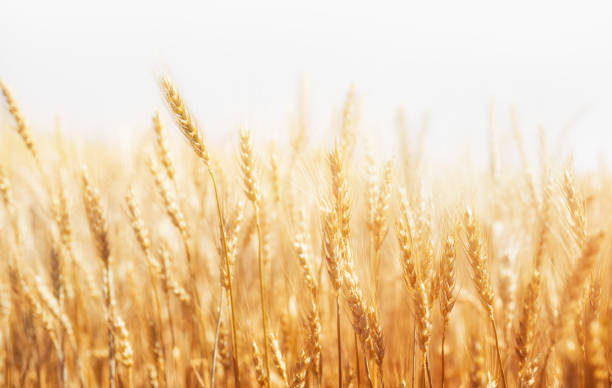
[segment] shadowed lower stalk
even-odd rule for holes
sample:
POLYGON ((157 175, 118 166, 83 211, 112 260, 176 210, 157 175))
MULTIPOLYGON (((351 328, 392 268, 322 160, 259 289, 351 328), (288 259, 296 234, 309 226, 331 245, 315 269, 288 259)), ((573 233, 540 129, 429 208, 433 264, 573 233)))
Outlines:
POLYGON ((413 343, 412 350, 412 379, 412 383, 411 387, 414 388, 415 384, 415 377, 416 367, 415 363, 416 355, 416 317, 413 324, 413 336, 412 345, 413 343))
POLYGON ((339 387, 343 387, 342 364, 342 353, 341 339, 340 316, 340 296, 336 295, 337 329, 337 340, 338 362, 338 376, 339 387))
POLYGON ((106 214, 101 202, 100 195, 97 188, 92 183, 86 166, 83 166, 81 175, 82 181, 82 194, 86 212, 90 232, 93 238, 98 257, 102 260, 103 268, 104 298, 107 318, 108 344, 108 353, 109 387, 115 388, 116 367, 115 352, 115 341, 113 329, 115 317, 115 306, 114 304, 111 265, 111 258, 108 223, 106 214))
POLYGON ((358 333, 354 332, 355 350, 355 358, 356 370, 357 384, 358 388, 361 385, 360 380, 360 361, 359 356, 358 341, 357 334, 358 333))
MULTIPOLYGON (((162 329, 163 325, 162 310, 158 286, 154 274, 154 266, 158 265, 152 255, 150 245, 149 232, 145 227, 141 212, 136 200, 133 187, 129 186, 127 194, 125 198, 128 210, 129 217, 132 224, 132 228, 140 247, 144 254, 146 261, 146 265, 150 283, 153 290, 154 305, 155 307, 156 324, 160 329, 158 334, 161 345, 162 359, 167 360, 165 345, 164 334, 162 329)), ((167 368, 164 368, 164 375, 159 377, 163 378, 165 383, 168 381, 167 368)), ((175 343, 173 339, 172 345, 174 349, 175 343)), ((171 321, 171 313, 169 317, 171 321)))
MULTIPOLYGON (((260 297, 264 339, 268 338, 267 325, 267 318, 265 306, 265 293, 263 275, 264 275, 263 260, 263 238, 261 230, 260 215, 259 206, 255 206, 256 225, 258 236, 258 259, 259 275, 260 297)), ((269 368, 268 341, 264 340, 264 352, 266 373, 268 377, 267 384, 269 387, 269 380, 270 372, 269 368)))
POLYGON ((237 354, 237 346, 236 323, 233 290, 224 221, 221 206, 218 188, 213 172, 209 153, 198 126, 193 119, 187 106, 175 86, 172 80, 167 76, 160 77, 160 89, 169 108, 173 114, 176 123, 180 130, 191 146, 196 155, 206 166, 213 185, 218 216, 224 257, 229 278, 229 293, 232 329, 233 358, 235 386, 239 388, 239 370, 237 354))
POLYGON ((499 343, 498 338, 495 321, 493 317, 491 316, 490 318, 494 334, 495 343, 497 360, 499 365, 501 377, 502 379, 502 388, 506 388, 507 386, 505 375, 503 369, 503 365, 499 348, 499 343))
POLYGON ((270 377, 268 340, 267 319, 265 300, 264 275, 263 250, 263 239, 261 223, 261 194, 257 178, 255 172, 255 157, 253 151, 253 146, 250 133, 245 127, 240 127, 240 165, 245 195, 251 203, 253 207, 255 215, 255 221, 258 239, 258 257, 259 277, 260 299, 263 328, 264 348, 264 360, 266 375, 266 386, 269 386, 270 377))
POLYGON ((221 293, 219 301, 219 305, 218 309, 219 313, 215 333, 215 338, 213 350, 211 372, 211 387, 215 387, 215 374, 217 353, 219 337, 220 330, 222 318, 224 293, 224 289, 221 285, 221 293))
POLYGON ((443 327, 441 337, 442 335, 441 342, 441 387, 444 388, 445 382, 445 353, 444 349, 445 341, 445 327, 444 329, 443 327))
POLYGON ((427 374, 427 377, 430 388, 433 388, 432 381, 430 364, 429 363, 429 358, 427 354, 424 354, 425 369, 427 374))
POLYGON ((441 387, 444 388, 445 382, 445 342, 446 332, 449 322, 449 316, 453 309, 456 300, 455 289, 455 259, 456 255, 455 242, 455 232, 447 238, 444 248, 444 252, 440 262, 440 311, 442 316, 441 351, 441 387))
POLYGON ((494 315, 494 296, 488 270, 488 258, 483 254, 479 226, 474 219, 471 209, 468 207, 464 216, 464 221, 467 238, 466 250, 469 263, 472 270, 472 279, 483 307, 486 311, 494 332, 496 354, 502 380, 502 388, 506 388, 507 386, 505 375, 503 369, 503 365, 499 348, 499 344, 494 315))
POLYGON ((210 168, 208 172, 213 185, 219 221, 220 225, 222 245, 225 258, 226 270, 228 274, 228 292, 230 303, 231 320, 232 330, 232 346, 233 352, 234 374, 234 378, 236 387, 240 387, 239 379, 238 350, 236 330, 234 301, 231 268, 228 256, 228 252, 224 220, 221 208, 217 185, 212 171, 210 168))

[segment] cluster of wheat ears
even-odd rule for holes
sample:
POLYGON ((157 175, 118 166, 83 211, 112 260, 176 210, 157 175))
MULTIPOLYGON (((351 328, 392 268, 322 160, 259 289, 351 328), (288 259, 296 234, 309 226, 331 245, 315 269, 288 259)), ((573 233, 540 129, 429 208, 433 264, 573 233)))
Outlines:
POLYGON ((329 144, 309 144, 305 109, 300 109, 287 143, 256 151, 249 130, 239 129, 232 152, 211 148, 171 78, 160 76, 159 85, 167 111, 186 142, 172 143, 160 113, 153 114, 150 132, 129 151, 100 143, 87 145, 49 134, 42 149, 7 85, 0 83, 10 121, 3 128, 0 159, 0 226, 0 386, 117 387, 253 387, 456 387, 549 387, 610 387, 611 284, 604 278, 612 272, 607 216, 612 209, 612 176, 606 172, 577 175, 568 163, 551 156, 541 141, 539 163, 529 163, 516 121, 513 126, 521 168, 503 168, 491 146, 491 168, 463 168, 463 174, 446 171, 430 173, 422 161, 422 147, 409 142, 402 124, 397 157, 379 162, 365 146, 358 128, 354 93, 350 91, 329 144))

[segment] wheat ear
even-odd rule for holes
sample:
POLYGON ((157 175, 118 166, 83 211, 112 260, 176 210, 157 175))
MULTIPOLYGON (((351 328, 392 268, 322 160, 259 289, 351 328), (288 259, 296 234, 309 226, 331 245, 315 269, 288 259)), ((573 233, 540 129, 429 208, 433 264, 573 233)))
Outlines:
POLYGON ((176 192, 178 189, 176 178, 176 171, 175 164, 169 149, 166 131, 162 124, 160 116, 158 111, 155 111, 153 118, 153 127, 156 134, 157 153, 168 176, 176 192))
MULTIPOLYGON (((258 259, 259 275, 260 297, 261 310, 263 327, 263 337, 268 339, 266 307, 265 301, 264 274, 263 251, 264 247, 261 223, 260 207, 261 201, 261 195, 259 189, 257 177, 255 175, 255 163, 250 133, 244 126, 240 131, 240 164, 245 195, 252 204, 255 214, 258 239, 258 259)), ((270 376, 268 343, 264 340, 264 360, 266 375, 267 376, 266 385, 269 386, 269 376, 270 376)))
POLYGON ((115 307, 112 289, 113 285, 112 281, 110 248, 108 224, 104 210, 102 206, 100 195, 97 188, 92 183, 87 167, 83 166, 81 175, 82 181, 82 194, 87 216, 90 231, 93 237, 98 256, 102 261, 104 268, 104 287, 105 301, 107 312, 108 329, 109 381, 110 387, 114 388, 116 376, 115 365, 115 342, 113 329, 115 318, 115 307))
POLYGON ((445 243, 442 258, 440 262, 441 288, 440 308, 443 322, 442 326, 441 345, 441 386, 444 387, 445 383, 445 339, 446 329, 449 323, 449 316, 452 311, 456 301, 455 286, 455 264, 456 252, 454 236, 449 236, 445 243))
MULTIPOLYGON (((168 106, 174 115, 177 125, 197 156, 202 160, 208 171, 214 189, 217 212, 221 234, 222 245, 226 263, 229 265, 228 252, 226 241, 224 219, 221 207, 221 201, 217 184, 213 171, 209 153, 202 136, 199 128, 195 123, 191 116, 187 107, 170 78, 167 76, 160 78, 160 88, 168 106)), ((233 356, 234 364, 234 378, 236 387, 240 387, 239 380, 238 347, 237 341, 236 322, 236 316, 234 302, 234 290, 230 280, 229 289, 229 293, 232 328, 233 356)), ((229 274, 229 266, 227 269, 229 274)))
POLYGON ((483 253, 479 228, 474 219, 470 208, 468 207, 465 213, 465 225, 467 237, 467 243, 466 247, 468 260, 472 271, 472 279, 482 304, 487 312, 493 330, 495 342, 497 359, 502 379, 502 387, 506 388, 507 386, 500 352, 497 332, 494 315, 494 296, 489 276, 488 263, 487 257, 483 253))
POLYGON ((0 80, 0 88, 5 99, 9 112, 17 124, 16 130, 36 162, 38 167, 42 172, 42 167, 37 146, 33 138, 30 128, 26 122, 11 92, 7 84, 0 80))

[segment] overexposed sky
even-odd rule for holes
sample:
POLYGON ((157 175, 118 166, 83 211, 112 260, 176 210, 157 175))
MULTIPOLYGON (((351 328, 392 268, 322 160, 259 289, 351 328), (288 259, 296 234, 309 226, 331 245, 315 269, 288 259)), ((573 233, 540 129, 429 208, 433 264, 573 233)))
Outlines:
POLYGON ((526 138, 534 138, 538 124, 551 131, 552 136, 574 119, 575 123, 566 141, 576 148, 577 162, 589 166, 597 162, 598 154, 612 148, 612 6, 610 2, 518 1, 423 1, 369 2, 343 1, 107 1, 103 2, 2 0, 0 4, 0 75, 11 87, 29 121, 40 130, 51 129, 58 114, 68 131, 111 134, 123 133, 137 127, 148 127, 153 110, 161 105, 154 74, 162 68, 170 69, 209 137, 234 138, 239 121, 246 120, 256 133, 284 133, 295 106, 300 75, 308 79, 314 130, 321 132, 329 130, 333 113, 338 111, 350 84, 355 84, 363 109, 363 128, 373 136, 391 144, 395 112, 403 105, 413 126, 419 126, 423 112, 429 112, 431 129, 428 141, 442 154, 470 138, 476 149, 485 148, 486 107, 493 98, 498 126, 506 132, 509 105, 516 105, 526 138))

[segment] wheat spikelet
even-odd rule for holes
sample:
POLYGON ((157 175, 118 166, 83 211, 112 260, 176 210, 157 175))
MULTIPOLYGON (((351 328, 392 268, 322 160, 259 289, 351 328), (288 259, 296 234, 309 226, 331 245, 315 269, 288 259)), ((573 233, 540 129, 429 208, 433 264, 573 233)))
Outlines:
POLYGON ((257 382, 260 387, 265 387, 268 383, 268 376, 264 368, 264 361, 262 360, 262 356, 260 351, 255 340, 251 341, 251 356, 257 382))
POLYGON ((579 299, 580 291, 593 267, 604 236, 602 231, 591 236, 587 237, 580 256, 574 265, 574 268, 570 271, 561 294, 563 297, 563 311, 571 311, 579 299))
POLYGON ((455 288, 455 261, 456 253, 454 236, 448 236, 444 246, 443 254, 440 263, 440 287, 441 291, 440 306, 440 311, 442 315, 442 330, 441 353, 441 384, 444 388, 445 380, 445 339, 446 329, 450 320, 449 316, 452 311, 456 301, 455 288))
POLYGON ((142 218, 142 214, 136 200, 134 188, 130 186, 125 197, 132 229, 137 240, 140 248, 145 256, 147 263, 151 268, 153 273, 158 274, 160 273, 160 265, 153 256, 151 249, 151 242, 149 236, 149 232, 146 227, 142 218))
POLYGON ((337 222, 332 211, 326 208, 326 205, 321 205, 321 212, 323 235, 323 245, 322 250, 330 280, 334 289, 338 294, 342 283, 342 272, 343 264, 338 247, 339 247, 338 234, 339 236, 337 222))
POLYGON ((303 278, 308 288, 311 293, 313 300, 317 300, 317 286, 313 272, 311 266, 311 262, 308 253, 308 249, 306 244, 305 237, 303 233, 298 233, 295 237, 293 241, 293 245, 299 262, 302 273, 303 278))
POLYGON ((494 312, 494 302, 493 291, 490 283, 487 257, 483 255, 481 243, 479 227, 475 222, 470 207, 465 213, 465 225, 467 237, 467 243, 466 247, 468 260, 472 271, 472 278, 480 299, 484 307, 488 314, 489 318, 493 318, 494 312))
POLYGON ((526 293, 523 300, 523 307, 515 339, 516 344, 515 349, 518 360, 519 375, 525 385, 531 380, 532 369, 527 361, 534 345, 535 337, 535 325, 538 318, 539 308, 539 304, 538 300, 541 286, 541 273, 542 260, 548 232, 548 219, 549 213, 548 209, 550 200, 549 194, 545 193, 540 210, 539 208, 539 232, 534 254, 532 275, 528 284, 526 293))
POLYGON ((580 199, 575 189, 573 178, 569 171, 567 170, 564 172, 563 185, 562 185, 569 211, 570 217, 570 228, 572 235, 576 242, 576 243, 580 249, 586 238, 586 223, 584 213, 584 205, 580 199))
POLYGON ((488 317, 491 323, 495 340, 497 359, 502 379, 502 388, 507 387, 500 350, 494 314, 494 296, 489 276, 488 261, 482 250, 479 227, 474 220, 471 209, 468 207, 465 213, 465 225, 467 237, 467 243, 466 247, 468 260, 472 271, 472 279, 481 302, 488 314, 488 317))
POLYGON ((259 188, 258 181, 255 175, 255 163, 250 132, 245 127, 241 127, 240 132, 240 165, 245 195, 256 207, 259 207, 259 203, 261 199, 259 188))
POLYGON ((56 221, 60 234, 60 239, 62 244, 67 250, 70 255, 72 255, 73 234, 72 223, 70 218, 68 197, 65 186, 61 178, 59 181, 59 194, 56 203, 56 221))
POLYGON ((2 199, 9 213, 13 213, 15 211, 13 195, 10 181, 6 170, 3 164, 0 162, 0 194, 2 195, 2 199))
POLYGON ((540 284, 540 270, 534 269, 531 279, 527 287, 526 295, 523 300, 523 305, 522 316, 518 328, 515 339, 516 344, 515 349, 518 360, 519 374, 523 378, 526 373, 527 359, 531 351, 534 344, 535 330, 535 326, 537 319, 539 306, 537 305, 538 291, 540 284))
POLYGON ((158 111, 156 111, 153 117, 153 127, 156 134, 157 153, 161 161, 167 175, 170 180, 173 184, 175 189, 177 188, 176 177, 176 170, 173 159, 170 153, 168 145, 167 136, 164 128, 161 122, 160 116, 158 111))
POLYGON ((115 303, 113 295, 112 283, 110 247, 109 239, 108 224, 101 200, 98 190, 91 181, 87 167, 83 165, 81 174, 82 184, 82 194, 87 216, 90 231, 93 237, 98 256, 102 260, 104 267, 104 276, 103 280, 105 301, 108 325, 108 334, 109 380, 111 388, 115 387, 115 348, 113 327, 115 316, 115 303))
POLYGON ((312 361, 308 354, 303 350, 301 350, 300 354, 296 363, 294 370, 294 375, 293 379, 291 383, 291 388, 304 388, 306 383, 306 379, 307 373, 309 366, 312 361))
POLYGON ((105 267, 109 267, 110 253, 110 246, 109 239, 108 224, 104 210, 102 206, 100 195, 98 190, 92 183, 87 167, 83 166, 81 175, 82 181, 83 194, 82 194, 88 220, 90 230, 93 237, 98 256, 103 262, 105 267))
POLYGON ((377 363, 379 369, 382 374, 382 365, 385 354, 385 347, 382 326, 379 315, 374 307, 370 305, 367 313, 369 330, 370 342, 369 348, 371 348, 375 362, 377 363))
POLYGON ((179 283, 179 282, 171 271, 171 265, 172 261, 170 253, 166 244, 162 244, 159 251, 161 266, 161 277, 164 289, 167 294, 170 293, 174 294, 180 301, 186 304, 191 304, 191 298, 187 292, 179 283))
POLYGON ((431 337, 432 329, 431 308, 430 304, 431 298, 427 291, 425 283, 418 271, 414 256, 413 242, 408 217, 408 207, 405 194, 406 193, 402 192, 401 214, 396 223, 396 232, 400 249, 400 261, 404 283, 411 294, 415 310, 414 314, 416 333, 418 339, 419 347, 424 356, 424 364, 427 359, 431 337))
POLYGON ((442 258, 440 262, 441 288, 440 308, 443 319, 443 325, 447 327, 449 320, 449 316, 456 302, 455 287, 455 262, 456 254, 454 236, 449 236, 445 243, 442 258))
POLYGON ((273 198, 276 204, 281 204, 281 180, 279 168, 279 162, 278 155, 272 154, 270 157, 270 164, 271 180, 273 192, 273 198))
POLYGON ((268 343, 264 340, 268 337, 267 328, 267 320, 264 283, 264 240, 260 212, 260 207, 261 195, 259 190, 258 181, 255 175, 255 162, 251 140, 250 132, 245 127, 241 127, 240 132, 240 166, 245 196, 251 201, 255 214, 258 239, 258 256, 259 278, 260 298, 264 343, 264 360, 266 376, 266 386, 268 386, 270 373, 268 343))
POLYGON ((332 183, 331 187, 332 191, 333 205, 341 239, 341 247, 344 260, 348 254, 348 246, 350 239, 350 202, 348 186, 344 164, 344 156, 341 148, 337 144, 327 158, 332 178, 332 183))
POLYGON ((160 384, 159 383, 159 377, 156 369, 154 365, 148 364, 147 365, 147 376, 149 385, 153 388, 158 388, 160 384))
POLYGON ((167 213, 175 227, 178 229, 185 241, 190 241, 190 235, 184 215, 179 206, 175 194, 168 186, 168 182, 163 175, 160 168, 153 159, 152 155, 148 155, 147 160, 147 164, 151 173, 154 178, 156 186, 160 195, 161 196, 167 213))
POLYGON ((307 312, 306 319, 308 332, 307 339, 307 345, 311 352, 313 372, 320 383, 322 377, 321 374, 322 370, 321 357, 322 348, 321 341, 321 320, 317 302, 314 299, 310 304, 310 308, 307 312))
POLYGON ((116 337, 117 361, 123 365, 126 369, 126 377, 127 383, 123 383, 128 387, 133 387, 132 375, 132 371, 134 363, 134 356, 132 347, 129 338, 129 334, 122 318, 118 315, 116 315, 113 325, 113 330, 117 333, 116 337))
POLYGON ((281 352, 279 344, 276 338, 273 333, 271 333, 268 340, 269 340, 270 347, 272 351, 272 359, 275 367, 280 375, 284 385, 288 387, 289 385, 286 366, 285 361, 281 352))
POLYGON ((24 118, 8 86, 0 79, 0 89, 4 96, 9 112, 17 124, 16 130, 35 160, 39 168, 41 167, 38 150, 33 138, 31 131, 24 118))
POLYGON ((188 108, 171 80, 167 75, 160 79, 160 88, 171 112, 173 113, 175 121, 180 130, 191 146, 198 157, 201 158, 209 170, 211 169, 210 156, 207 148, 203 140, 200 130, 193 119, 188 108))
POLYGON ((368 201, 370 208, 369 214, 368 227, 372 234, 374 242, 374 251, 379 251, 386 236, 388 231, 388 228, 386 222, 386 214, 388 210, 391 191, 392 175, 392 165, 391 161, 387 161, 385 164, 380 185, 375 185, 373 191, 372 189, 368 196, 368 201))
POLYGON ((224 376, 228 376, 232 365, 232 358, 230 346, 230 334, 228 330, 226 325, 222 324, 220 329, 219 344, 219 356, 220 362, 223 368, 224 376))
POLYGON ((396 221, 396 234, 400 249, 400 262, 402 269, 404 281, 409 290, 415 290, 418 286, 419 277, 415 261, 413 247, 412 235, 408 221, 405 216, 406 212, 402 212, 402 216, 396 221))
POLYGON ((356 275, 351 265, 347 263, 344 267, 342 290, 342 294, 349 308, 351 315, 351 320, 354 329, 362 345, 369 353, 371 357, 374 353, 372 344, 370 341, 370 330, 368 316, 368 308, 356 275))
POLYGON ((18 250, 20 250, 22 245, 21 238, 21 234, 16 212, 11 182, 5 169, 3 164, 0 162, 0 193, 8 214, 12 227, 16 245, 18 250))
POLYGON ((225 256, 221 254, 222 261, 220 264, 221 283, 227 292, 229 289, 232 276, 233 276, 231 272, 238 254, 238 240, 242 226, 242 224, 244 213, 244 203, 240 200, 235 208, 233 217, 229 226, 228 224, 228 231, 226 235, 227 240, 226 244, 228 253, 227 256, 228 263, 225 262, 225 256))

